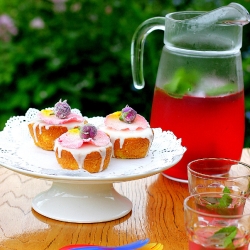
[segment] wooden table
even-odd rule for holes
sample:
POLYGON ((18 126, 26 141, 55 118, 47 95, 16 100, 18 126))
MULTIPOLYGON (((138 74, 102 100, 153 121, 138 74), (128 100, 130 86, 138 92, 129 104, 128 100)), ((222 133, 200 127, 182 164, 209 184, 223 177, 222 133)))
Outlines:
MULTIPOLYGON (((98 244, 107 246, 120 245, 125 244, 140 239, 149 238, 151 242, 161 242, 166 250, 184 250, 188 249, 187 237, 184 229, 183 200, 188 194, 188 188, 187 184, 175 182, 168 179, 159 174, 139 180, 113 184, 116 190, 127 197, 132 201, 133 205, 132 211, 124 217, 113 221, 100 223, 84 224, 62 222, 50 219, 39 214, 31 208, 32 199, 39 193, 47 189, 51 186, 51 182, 49 181, 32 178, 17 173, 0 166, 0 250, 32 250, 58 250, 59 248, 69 244, 98 244)), ((243 149, 242 161, 250 164, 250 149, 243 149)))

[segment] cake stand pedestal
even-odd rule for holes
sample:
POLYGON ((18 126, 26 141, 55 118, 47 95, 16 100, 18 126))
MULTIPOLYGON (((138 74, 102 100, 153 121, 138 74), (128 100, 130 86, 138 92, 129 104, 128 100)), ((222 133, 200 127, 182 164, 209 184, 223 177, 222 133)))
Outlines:
POLYGON ((33 209, 40 214, 52 219, 68 222, 83 223, 92 223, 110 221, 120 218, 128 214, 132 209, 132 202, 127 198, 119 194, 114 188, 112 183, 96 184, 62 183, 54 181, 50 189, 37 195, 32 202, 33 209))

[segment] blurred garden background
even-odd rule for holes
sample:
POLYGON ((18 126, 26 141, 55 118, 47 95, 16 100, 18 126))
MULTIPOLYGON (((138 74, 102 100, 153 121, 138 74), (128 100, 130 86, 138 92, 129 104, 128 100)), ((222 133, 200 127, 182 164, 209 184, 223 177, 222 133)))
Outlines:
MULTIPOLYGON (((130 53, 132 37, 137 27, 146 19, 157 16, 164 16, 168 13, 183 10, 199 10, 208 11, 228 4, 232 1, 223 0, 101 0, 0 0, 0 88, 1 92, 0 105, 0 131, 4 126, 6 121, 13 115, 24 115, 29 107, 40 109, 53 106, 60 99, 67 99, 72 108, 79 108, 84 116, 104 116, 110 113, 121 109, 127 104, 143 115, 149 120, 154 86, 160 55, 163 45, 163 31, 155 31, 147 37, 144 56, 144 75, 146 83, 145 88, 141 90, 134 89, 132 79, 130 53)), ((246 129, 245 146, 250 147, 250 90, 250 24, 243 27, 243 39, 242 54, 244 73, 246 120, 246 129)), ((250 11, 250 0, 240 0, 236 1, 242 5, 250 11)))

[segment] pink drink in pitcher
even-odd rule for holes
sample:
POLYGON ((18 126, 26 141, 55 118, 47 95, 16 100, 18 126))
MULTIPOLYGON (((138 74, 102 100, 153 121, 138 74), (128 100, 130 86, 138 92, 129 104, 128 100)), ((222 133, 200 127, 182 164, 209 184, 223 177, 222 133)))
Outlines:
POLYGON ((150 123, 151 127, 160 127, 164 130, 169 130, 173 132, 177 138, 181 138, 182 144, 187 150, 178 164, 163 172, 168 176, 179 179, 187 179, 187 164, 192 161, 201 158, 213 157, 218 158, 227 158, 239 160, 241 156, 244 140, 244 129, 245 125, 244 114, 244 95, 243 91, 229 95, 210 97, 197 97, 185 95, 181 98, 172 97, 162 90, 156 87, 153 102, 150 123))

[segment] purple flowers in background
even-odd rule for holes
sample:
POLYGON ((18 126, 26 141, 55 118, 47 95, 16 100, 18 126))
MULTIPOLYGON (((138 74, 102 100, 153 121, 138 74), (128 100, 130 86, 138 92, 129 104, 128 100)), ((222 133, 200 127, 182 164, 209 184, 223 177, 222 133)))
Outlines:
POLYGON ((35 17, 37 18, 32 19, 30 23, 30 27, 34 29, 43 29, 45 26, 45 24, 42 18, 38 17, 35 17))
POLYGON ((7 42, 11 40, 12 36, 13 36, 17 35, 18 31, 13 21, 10 16, 6 15, 7 14, 3 14, 1 15, 0 16, 0 40, 7 42))
POLYGON ((53 9, 54 9, 55 12, 64 12, 66 10, 66 6, 65 2, 68 0, 51 0, 51 1, 54 5, 53 9))

